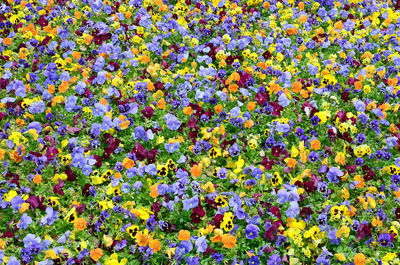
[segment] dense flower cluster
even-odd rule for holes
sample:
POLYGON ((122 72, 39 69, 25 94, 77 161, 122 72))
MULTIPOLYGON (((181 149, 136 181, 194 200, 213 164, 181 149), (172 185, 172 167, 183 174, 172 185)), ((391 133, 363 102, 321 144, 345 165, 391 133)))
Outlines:
POLYGON ((0 6, 0 264, 16 265, 85 264, 123 265, 128 264, 268 264, 399 264, 400 228, 400 72, 400 1, 346 0, 244 0, 2 0, 0 6))

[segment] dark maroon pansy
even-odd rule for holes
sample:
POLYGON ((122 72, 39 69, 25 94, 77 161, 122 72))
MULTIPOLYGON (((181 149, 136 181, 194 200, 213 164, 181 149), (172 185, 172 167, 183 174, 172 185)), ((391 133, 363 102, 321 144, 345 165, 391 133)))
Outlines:
POLYGON ((357 240, 362 240, 366 237, 371 237, 372 235, 371 230, 369 226, 365 224, 360 224, 359 228, 358 228, 356 236, 357 240))
POLYGON ((101 167, 102 163, 102 158, 98 155, 94 155, 94 159, 96 160, 96 164, 95 162, 94 166, 99 167, 101 167))
POLYGON ((64 183, 62 179, 60 178, 57 180, 59 181, 58 184, 54 185, 53 188, 53 192, 62 196, 65 194, 63 190, 61 189, 64 187, 64 183))
POLYGON ((275 225, 270 226, 266 231, 265 230, 264 237, 265 239, 272 242, 273 241, 274 241, 277 235, 278 229, 275 225))
POLYGON ((67 179, 65 180, 70 181, 75 181, 77 177, 77 175, 69 168, 65 170, 64 169, 64 173, 67 175, 67 179))
POLYGON ((341 99, 345 102, 347 102, 349 99, 349 95, 351 94, 347 91, 343 91, 341 95, 341 99))
POLYGON ((269 246, 268 248, 268 246, 264 248, 263 251, 268 254, 268 253, 272 253, 270 252, 274 251, 274 247, 273 246, 269 246))
POLYGON ((9 231, 8 231, 4 233, 3 233, 1 237, 4 238, 13 238, 15 236, 13 232, 9 231))
POLYGON ((346 168, 348 172, 348 174, 352 174, 356 173, 356 165, 348 165, 350 166, 346 166, 346 168))
POLYGON ((51 161, 55 158, 58 153, 58 148, 52 147, 48 147, 46 151, 46 154, 45 155, 47 159, 46 164, 48 165, 50 162, 51 161))
POLYGON ((259 105, 263 106, 269 99, 269 95, 267 95, 267 94, 263 92, 258 92, 260 93, 257 93, 254 99, 259 105))
POLYGON ((154 112, 154 109, 152 107, 146 106, 141 112, 145 118, 149 119, 153 116, 154 112))
POLYGON ((75 207, 78 214, 82 214, 86 208, 86 205, 83 203, 79 205, 72 205, 72 207, 75 207))
POLYGON ((45 16, 41 16, 38 21, 38 24, 43 27, 44 27, 48 25, 48 21, 43 17, 45 16))
POLYGON ((9 85, 9 80, 7 79, 0 78, 0 88, 2 89, 6 89, 7 85, 9 85))
POLYGON ((86 197, 89 196, 89 191, 90 187, 91 187, 93 186, 88 183, 87 182, 82 190, 82 195, 86 197))
POLYGON ((275 146, 272 148, 272 152, 271 152, 273 156, 278 157, 279 157, 280 153, 281 155, 282 148, 278 147, 279 146, 275 146))
POLYGON ((265 169, 270 170, 275 163, 274 160, 270 160, 266 157, 264 157, 261 163, 265 168, 265 169))
POLYGON ((218 228, 220 228, 220 225, 223 219, 223 215, 219 214, 218 214, 214 216, 214 225, 218 228))
POLYGON ((193 223, 199 223, 201 222, 201 218, 205 216, 205 212, 202 206, 199 203, 199 206, 195 207, 193 210, 192 215, 191 213, 190 217, 193 223))
POLYGON ((374 179, 375 175, 374 171, 371 169, 370 169, 367 174, 366 173, 363 177, 365 181, 370 181, 374 179))
POLYGON ((396 219, 400 219, 400 208, 396 208, 394 212, 396 217, 396 219))
POLYGON ((152 206, 151 205, 151 209, 155 214, 156 216, 159 211, 160 213, 161 208, 161 204, 157 203, 159 202, 154 202, 152 206))
POLYGON ((313 214, 314 212, 311 208, 307 207, 303 207, 300 212, 300 215, 303 216, 308 216, 313 214))
POLYGON ((314 183, 311 181, 304 181, 304 188, 306 192, 310 193, 314 192, 315 188, 314 183))
POLYGON ((281 218, 281 213, 279 207, 275 206, 272 206, 270 210, 270 212, 274 215, 279 219, 281 218))
POLYGON ((38 196, 32 195, 30 195, 26 202, 30 204, 30 209, 33 210, 36 208, 43 209, 45 209, 45 206, 43 204, 44 198, 43 196, 41 200, 38 196))

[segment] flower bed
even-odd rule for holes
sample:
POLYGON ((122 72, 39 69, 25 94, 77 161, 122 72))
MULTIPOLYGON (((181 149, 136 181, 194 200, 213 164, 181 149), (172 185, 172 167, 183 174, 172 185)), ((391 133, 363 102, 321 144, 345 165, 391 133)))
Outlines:
POLYGON ((104 264, 108 265, 139 264, 399 264, 400 195, 399 42, 400 1, 343 0, 339 1, 249 0, 245 1, 155 0, 3 0, 0 6, 0 264, 104 264))

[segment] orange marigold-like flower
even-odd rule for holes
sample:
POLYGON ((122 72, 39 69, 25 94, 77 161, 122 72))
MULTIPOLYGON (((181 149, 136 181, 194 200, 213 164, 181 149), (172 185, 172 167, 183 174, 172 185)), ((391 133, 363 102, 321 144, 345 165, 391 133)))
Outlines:
POLYGON ((136 235, 136 239, 139 246, 143 246, 143 247, 147 245, 149 241, 149 237, 147 235, 140 232, 139 231, 136 235))
POLYGON ((188 241, 190 238, 190 232, 186 230, 180 230, 178 235, 178 239, 182 241, 188 241))
POLYGON ((225 234, 223 235, 222 236, 222 242, 224 247, 229 249, 235 247, 236 245, 237 240, 236 237, 232 236, 229 234, 225 234))
POLYGON ((366 261, 364 254, 360 253, 356 254, 354 257, 354 261, 355 265, 363 265, 367 262, 366 261))
POLYGON ((149 246, 153 251, 155 253, 161 250, 161 245, 159 240, 155 239, 151 239, 149 242, 149 246))
POLYGON ((82 231, 86 228, 87 222, 84 218, 77 218, 74 223, 75 228, 78 230, 82 231))
POLYGON ((90 251, 90 256, 96 263, 103 255, 103 253, 101 248, 97 248, 90 251))

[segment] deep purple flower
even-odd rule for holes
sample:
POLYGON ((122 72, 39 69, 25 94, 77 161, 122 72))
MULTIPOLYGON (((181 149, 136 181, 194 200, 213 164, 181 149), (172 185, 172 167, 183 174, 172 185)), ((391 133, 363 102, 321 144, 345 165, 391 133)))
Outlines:
POLYGON ((260 229, 259 227, 253 224, 248 224, 250 225, 247 225, 245 230, 246 238, 249 239, 254 239, 258 237, 258 232, 259 234, 260 229))
POLYGON ((235 143, 228 149, 230 156, 235 157, 239 155, 240 151, 240 147, 235 143))
POLYGON ((311 151, 308 157, 308 158, 312 163, 316 163, 314 162, 318 161, 319 157, 319 154, 314 151, 311 151))
POLYGON ((386 233, 383 233, 379 235, 378 241, 382 247, 387 247, 391 245, 391 238, 390 234, 386 233))
POLYGON ((285 236, 279 235, 278 237, 277 235, 276 241, 275 243, 277 248, 278 248, 282 245, 287 242, 287 238, 285 236))
POLYGON ((315 117, 314 115, 311 119, 311 123, 313 126, 317 126, 321 120, 320 119, 319 117, 315 115, 315 117))
POLYGON ((355 163, 357 166, 361 166, 363 163, 364 162, 362 158, 360 157, 361 158, 356 158, 355 161, 355 163))
POLYGON ((257 256, 253 256, 248 260, 248 264, 253 265, 259 265, 260 263, 259 257, 257 256))
POLYGON ((190 252, 193 248, 193 246, 191 242, 187 241, 182 241, 177 247, 175 251, 175 255, 178 257, 180 257, 190 252))
POLYGON ((215 252, 216 253, 212 253, 211 256, 212 258, 218 262, 219 265, 222 261, 223 261, 224 257, 225 256, 219 253, 215 252))
POLYGON ((376 133, 377 134, 379 135, 380 130, 379 127, 379 122, 378 120, 374 120, 370 122, 370 126, 376 133))
POLYGON ((330 182, 335 183, 339 183, 340 179, 338 178, 344 175, 344 174, 340 169, 336 167, 331 167, 333 168, 330 168, 327 174, 327 178, 330 182))
POLYGON ((375 156, 378 160, 382 159, 383 155, 384 157, 384 152, 382 150, 378 150, 375 152, 375 156))

